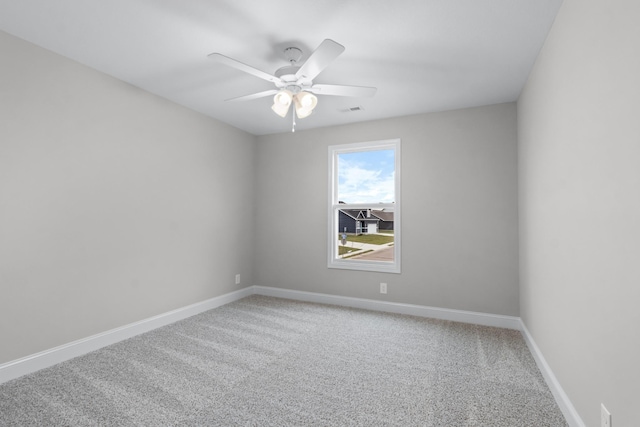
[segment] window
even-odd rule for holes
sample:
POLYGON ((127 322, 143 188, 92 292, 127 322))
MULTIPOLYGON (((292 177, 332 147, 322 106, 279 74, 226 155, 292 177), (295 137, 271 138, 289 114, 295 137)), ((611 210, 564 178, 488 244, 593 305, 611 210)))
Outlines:
POLYGON ((395 273, 400 273, 401 226, 400 201, 400 139, 329 146, 329 216, 328 247, 328 267, 347 269, 395 273))

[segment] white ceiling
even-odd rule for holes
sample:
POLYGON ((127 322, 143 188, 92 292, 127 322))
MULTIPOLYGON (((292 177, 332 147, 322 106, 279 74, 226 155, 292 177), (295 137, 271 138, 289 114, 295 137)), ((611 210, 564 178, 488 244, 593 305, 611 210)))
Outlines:
POLYGON ((294 45, 304 51, 303 61, 327 37, 347 47, 345 51, 313 81, 317 83, 378 87, 374 98, 319 96, 318 105, 311 117, 296 120, 298 130, 398 116, 515 101, 519 94, 563 0, 233 0, 0 0, 0 29, 192 109, 257 135, 291 131, 291 115, 283 120, 271 111, 272 97, 242 102, 224 102, 225 99, 275 88, 271 83, 208 59, 208 53, 218 52, 271 74, 287 63, 283 49, 294 45), (362 107, 364 111, 342 112, 356 106, 362 107))

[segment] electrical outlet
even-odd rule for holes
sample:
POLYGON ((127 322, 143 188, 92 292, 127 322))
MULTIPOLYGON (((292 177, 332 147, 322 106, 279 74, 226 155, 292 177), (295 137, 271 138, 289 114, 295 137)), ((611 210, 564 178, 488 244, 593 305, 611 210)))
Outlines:
POLYGON ((601 427, 612 427, 611 420, 611 415, 604 405, 605 404, 601 404, 601 427))
POLYGON ((383 294, 387 294, 387 283, 380 283, 380 293, 383 294))
POLYGON ((235 284, 238 285, 240 284, 240 274, 236 274, 235 277, 235 284))

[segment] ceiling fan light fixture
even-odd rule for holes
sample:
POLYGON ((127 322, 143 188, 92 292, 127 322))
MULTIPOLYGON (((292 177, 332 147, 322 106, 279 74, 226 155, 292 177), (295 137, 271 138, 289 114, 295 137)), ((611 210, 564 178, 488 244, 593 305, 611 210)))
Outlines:
POLYGON ((274 103, 276 104, 283 105, 287 107, 291 104, 293 96, 293 94, 291 91, 284 89, 277 93, 274 97, 274 103))
POLYGON ((284 118, 287 114, 291 103, 293 98, 292 92, 288 90, 282 90, 274 96, 274 103, 272 109, 275 113, 284 118))
POLYGON ((300 103, 303 108, 313 110, 317 104, 317 97, 311 93, 303 91, 296 95, 296 99, 298 99, 300 103))
POLYGON ((302 119, 308 117, 313 111, 312 109, 306 108, 303 107, 298 99, 295 99, 294 102, 296 114, 298 118, 302 119))
POLYGON ((275 102, 272 106, 272 110, 278 115, 283 118, 287 115, 289 109, 289 105, 284 105, 276 103, 275 102))
POLYGON ((296 115, 301 119, 308 117, 313 111, 313 110, 317 104, 317 97, 311 93, 302 91, 294 96, 294 103, 296 111, 296 115))

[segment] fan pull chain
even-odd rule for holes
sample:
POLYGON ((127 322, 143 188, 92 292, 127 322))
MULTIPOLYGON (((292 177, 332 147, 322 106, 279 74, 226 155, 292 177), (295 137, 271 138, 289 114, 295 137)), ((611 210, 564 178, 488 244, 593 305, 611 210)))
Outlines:
POLYGON ((295 130, 296 120, 295 122, 296 113, 295 109, 292 109, 292 133, 296 131, 295 130))

